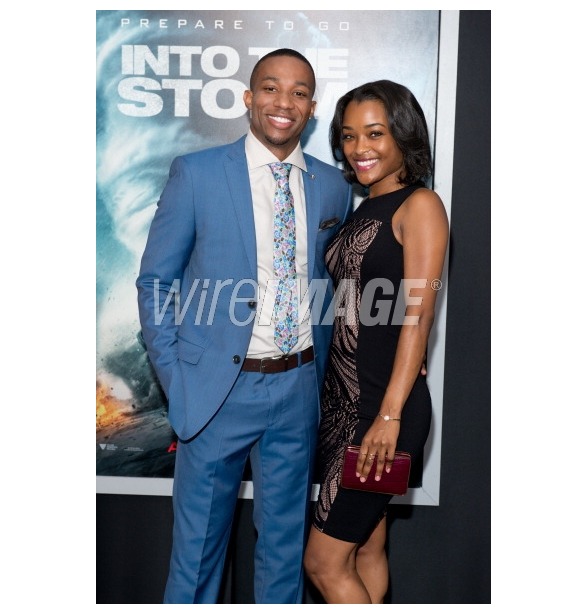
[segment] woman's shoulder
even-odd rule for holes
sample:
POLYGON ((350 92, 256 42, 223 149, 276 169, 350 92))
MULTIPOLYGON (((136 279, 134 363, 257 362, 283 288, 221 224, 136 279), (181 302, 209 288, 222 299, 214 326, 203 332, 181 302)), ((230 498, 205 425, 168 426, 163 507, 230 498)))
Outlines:
POLYGON ((403 204, 403 210, 407 215, 410 214, 414 216, 418 214, 426 215, 427 214, 433 214, 446 217, 446 211, 443 203, 439 195, 433 190, 426 187, 419 187, 412 192, 407 198, 403 204))
POLYGON ((423 239, 430 235, 436 236, 441 234, 445 239, 449 231, 449 221, 444 205, 439 195, 434 191, 425 187, 419 187, 410 194, 398 210, 397 220, 397 228, 402 236, 408 235, 412 237, 416 235, 423 239))
POLYGON ((406 203, 414 205, 439 205, 444 206, 440 197, 434 190, 424 186, 419 186, 413 190, 411 194, 407 197, 406 203))

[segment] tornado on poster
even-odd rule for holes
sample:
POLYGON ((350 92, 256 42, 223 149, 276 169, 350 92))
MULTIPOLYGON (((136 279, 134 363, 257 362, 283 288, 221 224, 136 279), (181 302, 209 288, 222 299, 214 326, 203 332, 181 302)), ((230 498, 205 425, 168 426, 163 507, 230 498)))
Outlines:
POLYGON ((310 60, 317 76, 316 115, 302 141, 305 152, 334 164, 328 144, 328 130, 336 101, 346 91, 365 82, 384 78, 400 82, 412 90, 423 108, 434 140, 439 38, 439 11, 96 11, 96 199, 97 275, 96 436, 97 476, 173 478, 175 437, 167 421, 167 403, 154 375, 140 337, 135 283, 148 230, 174 156, 233 141, 248 131, 248 117, 242 99, 253 65, 264 54, 281 46, 296 49, 310 60))

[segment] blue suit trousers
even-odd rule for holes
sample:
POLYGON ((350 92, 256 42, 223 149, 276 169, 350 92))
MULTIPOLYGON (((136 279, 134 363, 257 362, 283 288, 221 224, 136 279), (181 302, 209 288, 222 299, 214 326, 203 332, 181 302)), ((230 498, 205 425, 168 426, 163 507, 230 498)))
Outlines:
POLYGON ((253 487, 253 519, 258 536, 255 548, 254 585, 255 603, 303 603, 303 551, 309 527, 308 515, 319 418, 319 404, 314 361, 291 370, 273 374, 241 372, 227 399, 207 426, 189 442, 179 442, 176 457, 173 497, 174 509, 174 535, 169 574, 164 603, 217 603, 228 544, 242 476, 249 455, 251 460, 253 487))

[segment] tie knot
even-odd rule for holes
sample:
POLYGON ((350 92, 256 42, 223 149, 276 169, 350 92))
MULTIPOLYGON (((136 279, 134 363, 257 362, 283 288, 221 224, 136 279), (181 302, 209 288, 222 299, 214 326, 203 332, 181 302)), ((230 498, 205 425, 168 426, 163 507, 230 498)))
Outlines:
POLYGON ((292 165, 291 163, 274 162, 276 163, 270 163, 269 166, 274 177, 277 180, 282 179, 280 178, 288 179, 292 165))

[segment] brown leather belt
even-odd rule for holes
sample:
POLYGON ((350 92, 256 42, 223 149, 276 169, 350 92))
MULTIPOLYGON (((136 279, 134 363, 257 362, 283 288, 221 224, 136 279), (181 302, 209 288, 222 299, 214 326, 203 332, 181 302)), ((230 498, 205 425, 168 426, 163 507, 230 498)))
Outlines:
POLYGON ((243 361, 242 370, 248 372, 273 373, 285 372, 307 363, 313 361, 314 357, 314 351, 312 346, 303 351, 287 356, 257 359, 247 358, 243 361))

